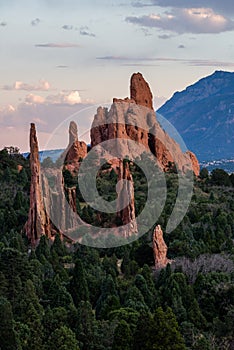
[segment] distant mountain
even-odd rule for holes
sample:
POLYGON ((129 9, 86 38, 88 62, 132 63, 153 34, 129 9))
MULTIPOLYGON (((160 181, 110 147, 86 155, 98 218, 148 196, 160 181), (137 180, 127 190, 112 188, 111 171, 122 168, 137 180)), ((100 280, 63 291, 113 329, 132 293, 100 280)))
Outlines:
POLYGON ((194 84, 188 87, 183 92, 176 92, 170 100, 169 100, 161 107, 156 111, 159 113, 173 124, 180 134, 185 142, 189 150, 193 151, 197 156, 200 161, 208 161, 220 159, 234 159, 234 73, 222 71, 215 71, 212 75, 205 77, 194 84))
MULTIPOLYGON (((41 163, 45 158, 50 157, 54 163, 57 160, 61 154, 63 153, 64 149, 58 149, 54 150, 49 150, 39 151, 39 158, 41 163)), ((29 152, 27 152, 22 154, 24 155, 22 156, 27 157, 29 154, 29 152)))

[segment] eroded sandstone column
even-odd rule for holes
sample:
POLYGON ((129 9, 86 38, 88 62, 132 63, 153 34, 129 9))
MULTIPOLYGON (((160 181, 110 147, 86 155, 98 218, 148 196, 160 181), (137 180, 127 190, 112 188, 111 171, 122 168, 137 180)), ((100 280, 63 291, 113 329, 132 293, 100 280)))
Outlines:
POLYGON ((66 169, 73 173, 73 172, 77 173, 79 168, 80 161, 87 155, 87 146, 85 142, 81 141, 78 140, 78 131, 77 124, 73 121, 70 122, 69 131, 69 143, 67 148, 65 152, 64 151, 65 157, 64 163, 66 169))
POLYGON ((155 269, 160 269, 166 267, 167 264, 172 262, 167 257, 167 251, 168 249, 163 237, 163 232, 160 225, 157 225, 155 228, 153 235, 153 249, 155 265, 155 269))
POLYGON ((30 197, 30 207, 29 211, 28 220, 25 227, 26 234, 32 244, 35 245, 42 235, 46 234, 49 238, 51 234, 50 221, 46 214, 44 207, 42 198, 41 185, 41 177, 39 157, 38 141, 37 140, 35 124, 31 123, 30 134, 30 162, 31 174, 30 197))
POLYGON ((123 160, 119 160, 118 182, 119 180, 118 187, 118 194, 117 211, 117 215, 120 219, 123 225, 128 225, 128 229, 124 234, 125 237, 129 237, 133 234, 136 234, 138 230, 137 225, 135 214, 134 191, 134 184, 133 180, 132 175, 129 168, 129 163, 123 160))

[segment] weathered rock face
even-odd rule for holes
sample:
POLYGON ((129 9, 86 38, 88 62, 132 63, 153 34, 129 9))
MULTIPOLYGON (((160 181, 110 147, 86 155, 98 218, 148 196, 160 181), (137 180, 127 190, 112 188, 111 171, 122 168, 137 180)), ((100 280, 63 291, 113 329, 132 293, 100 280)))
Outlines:
POLYGON ((167 264, 172 262, 170 261, 172 260, 167 259, 167 251, 168 249, 166 244, 163 238, 163 232, 160 225, 157 225, 155 228, 153 235, 153 249, 155 265, 155 269, 160 269, 166 267, 167 264))
POLYGON ((141 73, 136 73, 131 76, 130 92, 130 98, 134 100, 136 104, 144 106, 149 108, 153 110, 153 105, 152 101, 153 97, 150 88, 148 84, 143 77, 141 73))
POLYGON ((67 230, 77 227, 76 204, 76 187, 68 188, 64 186, 64 181, 63 177, 62 168, 47 168, 43 169, 42 176, 42 190, 45 208, 45 209, 52 221, 56 228, 56 230, 53 225, 51 233, 52 234, 56 233, 55 230, 59 231, 63 237, 67 230))
POLYGON ((80 159, 84 159, 87 154, 87 146, 84 141, 79 141, 78 138, 78 131, 76 123, 73 120, 70 124, 69 129, 69 144, 65 152, 65 158, 64 165, 65 163, 65 168, 72 172, 77 172, 79 168, 80 159))
POLYGON ((186 153, 190 158, 192 163, 192 167, 195 175, 198 176, 199 176, 200 172, 200 166, 197 158, 193 152, 189 151, 186 152, 186 153))
POLYGON ((134 185, 132 176, 129 167, 129 163, 122 160, 119 161, 118 182, 118 186, 117 190, 118 190, 117 212, 117 216, 120 218, 122 225, 127 225, 128 229, 122 234, 125 238, 129 237, 133 234, 137 234, 137 225, 135 215, 134 192, 134 185))
POLYGON ((76 187, 71 187, 73 188, 67 188, 66 191, 67 191, 68 203, 70 207, 73 211, 75 213, 77 213, 76 202, 76 187))
POLYGON ((25 226, 26 235, 34 246, 43 234, 49 237, 51 236, 51 226, 50 221, 45 211, 43 202, 42 198, 41 185, 41 177, 39 157, 38 148, 38 143, 36 133, 35 124, 32 123, 30 130, 30 158, 31 176, 30 199, 30 207, 29 211, 28 220, 25 226))
POLYGON ((74 142, 78 141, 78 131, 77 124, 73 121, 71 121, 69 127, 69 146, 71 146, 74 142))

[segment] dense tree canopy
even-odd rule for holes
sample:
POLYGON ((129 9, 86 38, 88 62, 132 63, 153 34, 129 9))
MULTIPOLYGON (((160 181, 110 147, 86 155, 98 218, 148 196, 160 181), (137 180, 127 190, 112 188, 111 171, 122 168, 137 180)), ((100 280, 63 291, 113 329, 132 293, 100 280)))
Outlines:
MULTIPOLYGON (((35 249, 32 249, 23 233, 29 207, 29 196, 30 174, 28 160, 24 158, 17 151, 4 149, 0 153, 0 345, 0 350, 122 350, 135 350, 232 349, 234 336, 234 197, 233 175, 217 169, 210 174, 205 170, 201 171, 199 179, 195 180, 193 197, 188 211, 182 223, 172 232, 164 237, 169 249, 167 254, 174 262, 160 271, 154 271, 151 238, 151 231, 133 243, 122 247, 109 249, 97 249, 80 245, 70 246, 57 235, 52 243, 44 235, 35 249)), ((164 210, 158 221, 164 229, 173 208, 178 188, 177 174, 172 170, 166 175, 168 194, 164 210)), ((106 164, 104 173, 98 178, 98 191, 108 201, 116 197, 115 189, 116 177, 106 164)), ((143 209, 146 198, 146 180, 137 166, 131 165, 134 176, 135 200, 138 213, 143 209)), ((84 205, 83 199, 77 189, 77 197, 81 214, 89 221, 97 224, 97 212, 84 205)), ((66 186, 77 186, 77 182, 67 170, 64 174, 66 186)), ((113 215, 103 217, 106 223, 113 224, 113 215)), ((46 159, 46 165, 50 164, 50 160, 46 159)))

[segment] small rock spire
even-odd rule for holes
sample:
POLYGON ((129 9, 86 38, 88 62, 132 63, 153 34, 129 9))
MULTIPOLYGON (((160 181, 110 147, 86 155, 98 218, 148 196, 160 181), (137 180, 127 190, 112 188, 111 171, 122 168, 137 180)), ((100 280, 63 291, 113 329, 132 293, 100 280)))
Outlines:
POLYGON ((73 121, 71 121, 69 127, 69 145, 71 145, 75 142, 78 141, 78 131, 77 124, 73 121))
POLYGON ((155 265, 155 269, 160 269, 166 267, 167 264, 172 262, 167 257, 167 252, 168 248, 164 240, 163 236, 163 232, 160 225, 157 225, 153 233, 153 249, 155 265))

